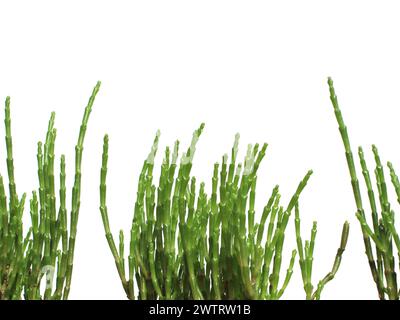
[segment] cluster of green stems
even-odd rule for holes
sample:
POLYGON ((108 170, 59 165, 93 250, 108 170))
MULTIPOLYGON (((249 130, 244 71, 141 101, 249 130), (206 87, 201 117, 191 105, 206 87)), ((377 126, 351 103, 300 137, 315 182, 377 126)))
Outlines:
POLYGON ((305 247, 305 261, 300 235, 300 221, 298 209, 298 200, 311 175, 311 169, 303 178, 286 206, 282 205, 279 187, 275 186, 262 212, 260 222, 255 222, 255 200, 258 170, 268 145, 249 145, 243 163, 237 162, 239 135, 236 135, 230 158, 225 153, 220 164, 215 162, 211 184, 211 196, 207 195, 204 182, 199 184, 191 172, 197 142, 203 130, 203 124, 194 132, 191 144, 178 160, 179 146, 178 140, 171 151, 169 147, 165 149, 158 186, 153 181, 154 161, 158 149, 159 137, 158 131, 150 152, 143 164, 139 179, 130 236, 129 250, 126 263, 124 244, 124 232, 120 230, 118 249, 111 232, 106 201, 106 181, 109 141, 108 136, 104 136, 100 189, 100 209, 106 236, 125 292, 129 299, 269 299, 280 299, 291 280, 297 250, 292 251, 286 273, 281 275, 284 242, 286 229, 292 212, 296 208, 296 229, 301 269, 308 299, 318 299, 325 284, 333 278, 340 264, 341 256, 346 245, 349 230, 348 223, 344 225, 341 243, 332 272, 319 282, 317 291, 312 295, 311 274, 316 228, 314 224, 312 239, 305 247), (138 290, 135 294, 135 282, 138 290))
MULTIPOLYGON (((394 211, 389 201, 388 190, 385 178, 384 169, 376 146, 372 144, 372 151, 375 162, 374 174, 377 193, 376 198, 372 178, 365 159, 363 149, 359 146, 358 151, 359 161, 366 189, 366 196, 368 199, 372 225, 367 220, 363 204, 362 194, 357 175, 356 168, 348 134, 339 106, 332 79, 329 77, 328 82, 330 93, 330 98, 332 103, 344 146, 346 159, 351 179, 351 183, 356 207, 356 216, 360 223, 365 249, 372 276, 377 288, 378 294, 380 299, 398 300, 400 295, 395 268, 397 255, 400 264, 400 239, 394 223, 395 217, 394 211)), ((400 183, 393 166, 390 162, 387 162, 391 181, 397 196, 397 200, 400 204, 400 183)))
MULTIPOLYGON (((279 186, 274 187, 256 221, 255 201, 258 171, 268 145, 249 145, 243 162, 238 162, 239 134, 235 139, 230 155, 223 155, 221 162, 214 164, 209 195, 204 182, 199 183, 191 173, 197 143, 204 128, 203 123, 194 133, 188 149, 179 157, 179 141, 165 149, 158 182, 153 177, 160 134, 156 134, 150 153, 144 162, 139 176, 128 250, 125 250, 124 232, 120 230, 118 245, 114 239, 109 223, 106 192, 106 185, 109 139, 104 137, 100 183, 100 210, 106 236, 124 291, 129 299, 278 299, 282 297, 292 277, 297 253, 306 299, 312 300, 319 299, 326 284, 334 278, 339 268, 349 233, 349 223, 344 223, 339 245, 331 271, 314 286, 312 280, 317 224, 313 223, 310 239, 304 242, 301 236, 299 199, 312 173, 308 171, 286 205, 282 204, 279 186), (285 256, 284 244, 289 221, 293 211, 297 249, 285 256), (282 260, 288 260, 286 271, 282 266, 282 260)), ((23 222, 26 194, 18 195, 15 179, 9 96, 5 102, 5 131, 8 196, 6 183, 0 174, 0 299, 67 299, 70 291, 81 194, 82 158, 84 140, 90 113, 101 82, 95 86, 85 109, 75 150, 75 173, 71 196, 70 214, 67 213, 66 162, 63 155, 59 159, 58 188, 56 192, 55 146, 56 130, 54 126, 55 114, 51 114, 45 139, 38 143, 37 158, 38 187, 33 191, 29 203, 31 224, 28 231, 24 231, 23 222)), ((370 222, 365 213, 361 188, 347 131, 332 82, 329 77, 328 82, 331 100, 342 139, 356 206, 356 216, 360 223, 367 258, 380 299, 399 300, 400 293, 396 272, 396 258, 400 253, 400 238, 395 226, 395 214, 391 204, 383 166, 377 149, 373 144, 372 151, 375 162, 374 183, 361 147, 357 150, 371 216, 370 222)), ((400 182, 392 164, 387 162, 390 179, 400 204, 400 182)))
POLYGON ((6 160, 9 185, 9 199, 8 203, 3 179, 0 174, 0 299, 27 299, 31 300, 44 299, 67 299, 69 295, 73 268, 74 253, 80 204, 81 186, 81 172, 83 145, 88 121, 96 95, 100 87, 99 81, 94 89, 85 109, 75 150, 75 173, 72 194, 71 212, 68 219, 66 200, 66 166, 64 154, 60 158, 58 202, 56 197, 55 156, 56 129, 54 127, 55 113, 51 114, 45 139, 43 143, 39 141, 37 149, 37 162, 38 188, 32 192, 30 203, 31 226, 25 235, 23 229, 23 216, 26 194, 19 197, 17 191, 14 173, 13 147, 11 131, 10 98, 5 99, 5 135, 7 154, 6 160), (53 286, 53 276, 55 280, 53 286))

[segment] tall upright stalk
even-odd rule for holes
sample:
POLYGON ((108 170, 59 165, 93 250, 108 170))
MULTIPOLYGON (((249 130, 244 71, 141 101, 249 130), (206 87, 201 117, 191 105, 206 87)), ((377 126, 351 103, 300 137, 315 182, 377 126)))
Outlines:
POLYGON ((38 191, 33 191, 30 203, 31 227, 24 237, 22 219, 26 194, 19 199, 17 194, 14 173, 10 109, 10 97, 6 98, 5 110, 6 145, 7 149, 7 167, 10 197, 8 207, 2 176, 0 178, 0 299, 20 299, 23 295, 24 299, 67 299, 69 294, 72 275, 74 253, 80 204, 82 151, 87 125, 94 101, 100 87, 99 81, 94 88, 85 110, 80 129, 78 140, 75 149, 75 178, 72 190, 72 205, 69 224, 69 229, 66 205, 66 167, 64 154, 60 159, 59 188, 59 202, 57 211, 57 200, 55 186, 55 171, 54 167, 56 131, 54 127, 55 113, 51 114, 44 143, 39 141, 37 151, 38 176, 39 186, 38 191), (45 284, 41 286, 43 276, 46 280, 45 284), (53 285, 53 276, 56 276, 55 285, 53 285))
MULTIPOLYGON (((375 168, 374 172, 378 201, 376 199, 375 193, 371 176, 364 157, 363 149, 359 146, 358 153, 360 165, 366 188, 371 215, 371 222, 368 222, 363 206, 362 196, 346 125, 345 125, 334 88, 332 79, 328 78, 330 97, 334 110, 339 129, 345 149, 346 160, 348 165, 356 208, 356 216, 360 223, 366 253, 372 276, 377 288, 378 294, 380 299, 399 300, 399 294, 395 268, 395 255, 394 250, 397 250, 397 257, 400 252, 400 242, 394 221, 395 215, 389 200, 385 178, 384 169, 376 146, 372 145, 372 151, 375 161, 375 168), (371 245, 374 244, 375 248, 371 245)), ((392 183, 398 197, 397 201, 400 202, 400 184, 392 164, 389 162, 387 163, 392 183)))

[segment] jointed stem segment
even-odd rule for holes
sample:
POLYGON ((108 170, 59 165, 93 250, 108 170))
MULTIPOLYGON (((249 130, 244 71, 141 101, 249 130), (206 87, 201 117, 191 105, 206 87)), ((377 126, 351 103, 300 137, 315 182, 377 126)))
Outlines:
POLYGON ((319 300, 322 291, 325 285, 334 278, 339 268, 344 250, 347 243, 349 231, 349 223, 345 222, 343 226, 340 244, 333 265, 332 270, 321 280, 318 283, 317 289, 314 292, 314 287, 312 283, 312 270, 314 259, 313 254, 317 230, 317 223, 313 221, 313 226, 311 230, 311 236, 309 241, 305 241, 304 246, 301 236, 299 205, 297 202, 295 208, 295 225, 296 239, 299 256, 299 263, 303 282, 307 300, 319 300))

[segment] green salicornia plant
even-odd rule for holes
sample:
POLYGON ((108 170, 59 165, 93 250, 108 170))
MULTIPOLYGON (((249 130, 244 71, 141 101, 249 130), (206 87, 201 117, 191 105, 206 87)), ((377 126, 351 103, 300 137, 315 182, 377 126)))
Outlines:
POLYGON ((319 281, 317 287, 314 292, 314 287, 312 283, 312 275, 314 258, 313 256, 317 231, 317 222, 313 221, 313 225, 311 232, 310 240, 307 240, 303 243, 301 236, 300 218, 299 209, 299 203, 296 203, 295 208, 295 227, 297 247, 299 254, 299 263, 303 282, 307 300, 319 300, 323 289, 326 284, 334 278, 340 266, 342 255, 345 249, 347 243, 349 231, 349 223, 346 221, 343 226, 340 244, 334 261, 332 269, 323 279, 319 281))
MULTIPOLYGON (((341 136, 343 141, 347 163, 349 170, 353 192, 357 210, 356 215, 360 223, 364 241, 365 249, 372 275, 377 288, 380 299, 386 299, 395 300, 399 299, 399 294, 395 268, 395 255, 394 251, 397 250, 397 256, 400 252, 400 239, 394 223, 395 215, 390 203, 385 178, 384 171, 377 148, 373 144, 372 149, 375 161, 375 168, 374 172, 376 183, 377 196, 376 198, 371 176, 365 160, 363 150, 359 147, 358 152, 360 164, 367 192, 371 215, 372 227, 367 220, 362 201, 362 195, 357 176, 356 168, 347 131, 338 102, 332 79, 328 77, 328 82, 330 93, 330 98, 333 105, 341 136), (374 250, 370 240, 375 244, 374 250)), ((387 164, 394 189, 397 195, 397 201, 400 202, 400 183, 392 165, 389 161, 387 164)))
POLYGON ((6 193, 2 176, 0 174, 0 299, 19 299, 23 288, 25 273, 28 267, 25 254, 31 235, 31 229, 24 238, 23 225, 22 218, 25 204, 26 194, 22 194, 21 199, 18 198, 14 176, 14 171, 13 150, 11 132, 10 107, 10 98, 7 97, 5 103, 5 115, 6 143, 7 155, 6 159, 9 182, 9 203, 7 203, 6 193))
POLYGON ((69 222, 67 217, 66 194, 66 168, 64 155, 62 155, 60 161, 58 210, 55 186, 55 171, 54 167, 56 130, 54 126, 55 113, 52 113, 44 143, 39 142, 37 155, 39 187, 37 191, 33 191, 30 203, 31 227, 24 238, 22 218, 26 196, 18 197, 15 184, 11 132, 10 107, 10 100, 7 96, 5 107, 6 144, 7 148, 7 167, 9 182, 9 202, 8 206, 2 177, 0 175, 0 299, 20 299, 23 295, 24 299, 67 299, 69 294, 73 267, 74 252, 80 204, 81 184, 81 169, 83 146, 87 125, 94 101, 100 86, 99 81, 93 91, 85 110, 80 129, 78 140, 75 149, 75 177, 72 192, 72 204, 69 222), (45 275, 46 281, 45 288, 41 291, 41 280, 45 275), (56 277, 55 286, 52 286, 54 274, 56 277))
POLYGON ((106 183, 108 152, 108 135, 104 139, 100 191, 100 209, 107 240, 128 299, 280 299, 291 279, 296 253, 293 249, 286 275, 280 285, 280 280, 285 232, 291 213, 312 172, 308 172, 285 208, 281 205, 278 185, 274 188, 264 209, 259 223, 255 223, 255 199, 258 168, 265 154, 267 145, 249 145, 243 164, 237 163, 238 141, 240 136, 236 136, 229 164, 227 155, 223 156, 221 164, 215 163, 212 181, 211 197, 206 194, 204 182, 197 187, 195 177, 191 176, 192 161, 196 148, 196 144, 203 130, 203 124, 194 133, 190 147, 183 154, 178 165, 179 142, 175 143, 172 152, 167 146, 157 188, 153 182, 154 159, 158 148, 159 133, 157 133, 150 153, 144 162, 139 179, 130 238, 128 260, 126 265, 124 245, 124 232, 120 231, 118 248, 111 233, 106 202, 106 183), (136 285, 139 292, 135 294, 136 285))

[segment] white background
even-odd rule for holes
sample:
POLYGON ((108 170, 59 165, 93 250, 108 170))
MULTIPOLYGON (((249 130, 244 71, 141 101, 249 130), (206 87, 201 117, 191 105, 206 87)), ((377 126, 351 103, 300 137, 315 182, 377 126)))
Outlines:
MULTIPOLYGON (((364 252, 341 141, 329 99, 326 77, 332 75, 354 148, 361 143, 368 151, 371 143, 377 143, 384 161, 389 159, 400 168, 399 135, 400 78, 399 9, 398 1, 121 1, 13 1, 0 2, 0 97, 11 96, 16 177, 18 192, 28 192, 37 187, 36 170, 36 142, 43 139, 50 111, 55 110, 58 132, 56 148, 57 155, 66 154, 68 183, 72 185, 74 148, 84 107, 96 81, 101 80, 102 86, 95 103, 85 142, 81 207, 71 299, 121 299, 125 298, 103 231, 99 210, 98 186, 103 133, 110 133, 109 188, 109 214, 113 231, 129 230, 133 211, 138 173, 151 145, 156 130, 161 129, 161 149, 178 138, 186 147, 193 131, 203 121, 207 124, 195 156, 193 173, 209 185, 213 163, 230 150, 235 132, 241 132, 242 156, 246 143, 269 142, 269 147, 258 177, 257 210, 261 210, 273 186, 279 183, 285 203, 307 170, 314 169, 314 174, 301 199, 303 237, 308 237, 312 220, 318 220, 318 232, 315 253, 314 284, 330 270, 339 240, 342 222, 347 219, 351 224, 349 244, 336 279, 326 286, 322 299, 376 299, 377 295, 364 252)), ((288 299, 304 299, 299 269, 296 262, 294 276, 284 296, 288 299)), ((286 243, 285 270, 289 253, 295 246, 291 220, 286 243)), ((5 145, 1 138, 1 172, 5 174, 5 145)))

